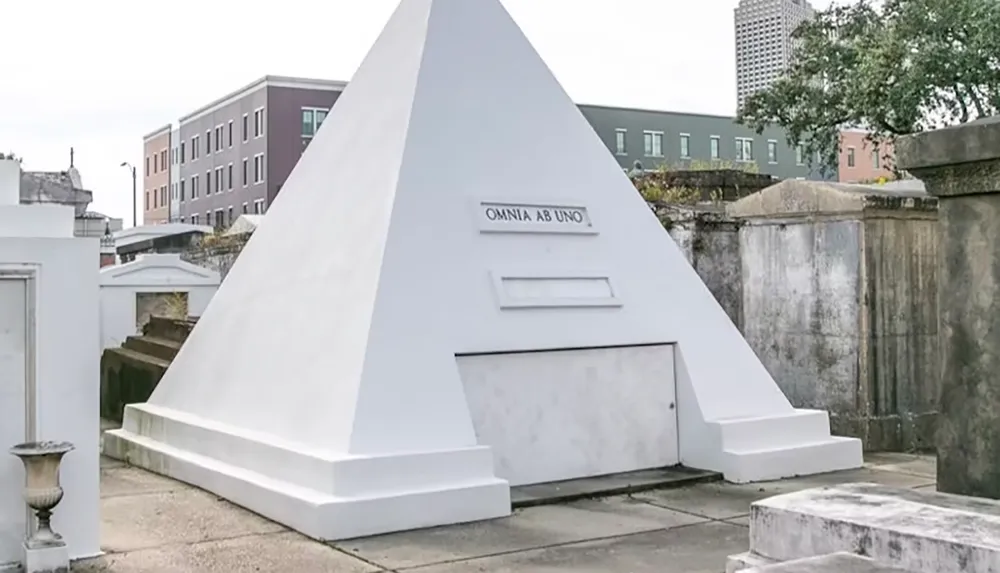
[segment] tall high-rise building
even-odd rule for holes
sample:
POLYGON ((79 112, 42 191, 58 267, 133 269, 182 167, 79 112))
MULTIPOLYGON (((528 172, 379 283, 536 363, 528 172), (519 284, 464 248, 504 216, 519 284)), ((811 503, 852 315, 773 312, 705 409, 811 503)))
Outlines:
POLYGON ((786 70, 790 63, 793 53, 792 33, 802 22, 812 18, 816 12, 807 0, 740 0, 734 11, 737 79, 737 100, 740 108, 748 95, 767 87, 786 70))

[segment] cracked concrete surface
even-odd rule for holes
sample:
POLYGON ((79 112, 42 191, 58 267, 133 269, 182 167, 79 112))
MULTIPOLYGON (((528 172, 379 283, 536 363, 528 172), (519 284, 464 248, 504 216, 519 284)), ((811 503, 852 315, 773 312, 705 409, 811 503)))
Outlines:
POLYGON ((864 481, 901 487, 934 488, 935 470, 933 457, 903 454, 873 454, 863 469, 752 485, 705 483, 688 487, 520 509, 510 518, 325 544, 311 540, 201 490, 110 460, 102 460, 102 557, 73 565, 74 573, 260 573, 265 572, 341 573, 394 572, 447 573, 567 572, 582 573, 718 573, 724 570, 726 556, 745 551, 748 545, 747 517, 750 503, 758 499, 820 485, 864 481))

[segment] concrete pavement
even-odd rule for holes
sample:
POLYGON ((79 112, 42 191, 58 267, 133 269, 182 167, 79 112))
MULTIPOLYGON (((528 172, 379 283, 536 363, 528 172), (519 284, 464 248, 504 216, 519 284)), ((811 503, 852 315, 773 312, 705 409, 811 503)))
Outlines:
POLYGON ((110 460, 102 461, 102 545, 106 556, 73 566, 73 572, 86 573, 262 573, 360 573, 386 571, 433 573, 560 573, 721 573, 727 555, 747 550, 749 504, 758 499, 820 485, 866 481, 901 487, 934 488, 935 470, 933 457, 902 454, 875 454, 861 470, 749 485, 716 483, 520 509, 511 517, 494 521, 424 530, 329 544, 318 543, 198 489, 110 460))

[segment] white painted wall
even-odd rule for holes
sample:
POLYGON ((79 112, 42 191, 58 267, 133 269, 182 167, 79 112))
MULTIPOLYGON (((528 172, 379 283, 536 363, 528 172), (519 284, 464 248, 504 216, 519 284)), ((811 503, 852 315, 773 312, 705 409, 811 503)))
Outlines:
MULTIPOLYGON (((0 334, 0 436, 6 441, 1 446, 10 447, 11 438, 25 434, 25 386, 27 359, 29 350, 27 342, 27 284, 24 280, 10 279, 0 279, 0 334)), ((21 545, 25 535, 25 505, 18 485, 12 482, 23 475, 22 462, 14 456, 0 455, 0 568, 20 555, 21 545)))
POLYGON ((188 316, 201 316, 218 289, 221 279, 217 272, 182 261, 179 254, 148 254, 139 256, 133 261, 125 264, 106 267, 100 270, 100 308, 101 344, 104 349, 120 346, 128 336, 137 334, 136 322, 137 298, 138 293, 188 293, 188 316))
MULTIPOLYGON (((61 477, 66 496, 54 511, 53 528, 65 538, 71 558, 90 557, 99 554, 99 387, 98 240, 94 238, 74 238, 74 208, 55 205, 17 205, 0 204, 0 273, 30 275, 27 297, 26 338, 21 345, 27 350, 23 370, 14 364, 25 351, 18 349, 18 321, 0 323, 12 326, 0 339, 0 421, 0 487, 0 532, 6 532, 7 538, 0 542, 0 565, 22 559, 20 543, 13 554, 11 535, 24 531, 26 511, 6 511, 21 503, 24 473, 19 461, 5 453, 8 447, 25 441, 48 440, 73 442, 77 448, 63 459, 61 477)), ((0 291, 0 314, 18 313, 19 297, 8 283, 0 291)), ((10 186, 19 187, 19 181, 0 165, 0 199, 11 196, 10 186)))

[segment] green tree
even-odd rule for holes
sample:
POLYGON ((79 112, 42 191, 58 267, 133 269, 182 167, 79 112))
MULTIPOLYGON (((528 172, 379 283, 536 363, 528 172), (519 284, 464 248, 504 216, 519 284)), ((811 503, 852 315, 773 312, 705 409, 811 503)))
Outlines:
POLYGON ((818 157, 820 170, 838 163, 841 128, 854 127, 869 130, 868 140, 876 151, 897 136, 952 125, 996 114, 1000 108, 1000 2, 994 0, 860 0, 850 5, 835 5, 800 26, 793 35, 794 57, 786 73, 766 89, 749 96, 738 113, 737 121, 760 132, 767 126, 777 124, 786 130, 790 145, 801 145, 808 160, 818 157))

